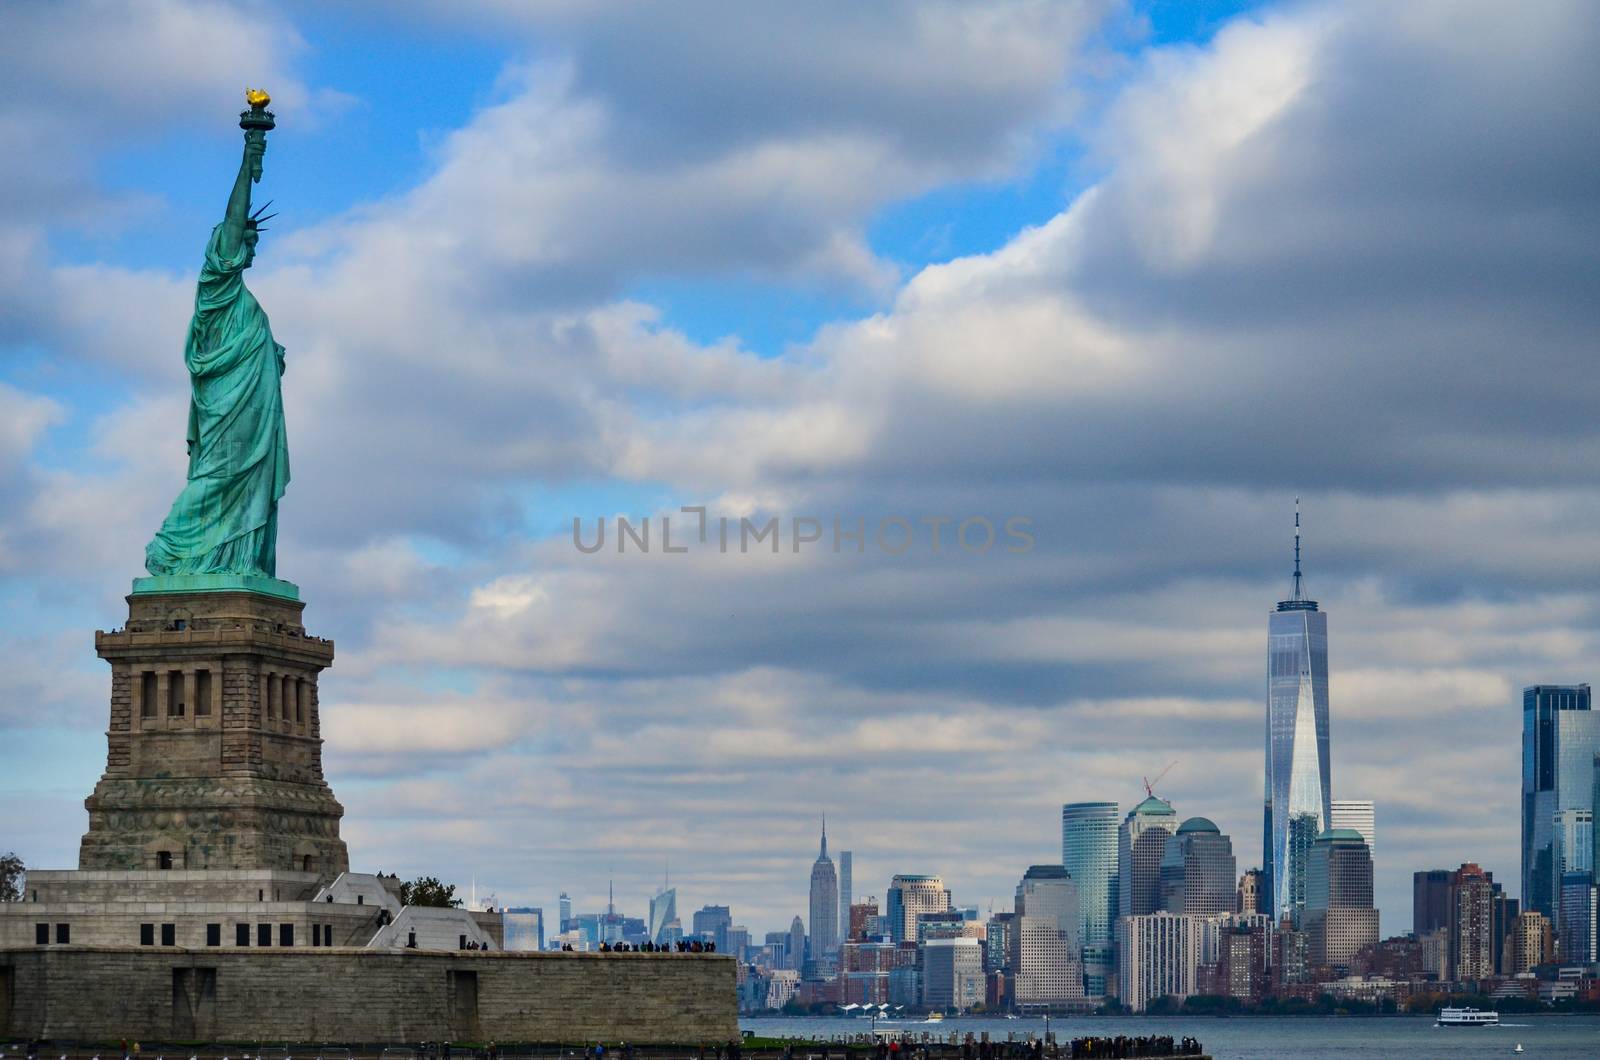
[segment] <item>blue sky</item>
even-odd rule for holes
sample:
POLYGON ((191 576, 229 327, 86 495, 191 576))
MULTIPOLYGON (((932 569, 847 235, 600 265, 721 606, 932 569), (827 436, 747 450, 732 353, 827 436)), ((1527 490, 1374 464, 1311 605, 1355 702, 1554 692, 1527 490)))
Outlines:
POLYGON ((1141 796, 1137 779, 1178 758, 1164 794, 1231 832, 1241 869, 1258 863, 1264 614, 1286 590, 1291 499, 1305 496, 1309 585, 1331 615, 1335 795, 1379 801, 1378 885, 1386 932, 1409 925, 1409 872, 1475 860, 1516 881, 1516 688, 1591 677, 1597 612, 1591 276, 1596 233, 1593 14, 1579 2, 1514 14, 1490 3, 838 4, 808 10, 642 3, 624 21, 563 4, 244 5, 168 0, 159 4, 18 6, 0 48, 14 84, 0 110, 17 146, 1 164, 0 413, 0 725, 5 797, 30 809, 0 839, 35 865, 70 865, 102 754, 106 680, 88 631, 120 625, 121 596, 181 479, 185 381, 180 354, 197 258, 236 169, 241 88, 266 84, 279 114, 260 191, 280 210, 249 279, 290 359, 284 382, 295 478, 284 504, 280 571, 304 588, 308 627, 340 644, 322 688, 330 770, 356 865, 415 874, 460 866, 509 902, 594 908, 612 870, 628 910, 640 910, 668 858, 685 908, 724 902, 759 936, 802 910, 817 817, 826 811, 867 895, 898 871, 942 871, 963 904, 1004 903, 1022 870, 1054 851, 1060 802, 1141 796), (907 553, 585 557, 570 545, 572 518, 671 516, 696 503, 732 517, 1032 519, 1038 546, 1026 554, 907 553), (136 118, 105 105, 106 85, 136 85, 136 118), (1427 746, 1429 785, 1409 782, 1427 746))

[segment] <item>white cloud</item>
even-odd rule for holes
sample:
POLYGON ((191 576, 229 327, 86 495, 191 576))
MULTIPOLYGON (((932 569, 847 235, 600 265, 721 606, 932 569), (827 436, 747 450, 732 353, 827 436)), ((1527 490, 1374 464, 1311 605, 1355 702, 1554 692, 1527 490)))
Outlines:
MULTIPOLYGON (((310 627, 339 637, 340 660, 325 680, 332 768, 358 858, 408 872, 477 867, 519 898, 542 900, 612 866, 637 894, 671 856, 688 901, 728 899, 753 928, 781 927, 798 907, 821 809, 856 853, 862 894, 897 870, 944 870, 963 903, 1006 896, 1026 863, 1051 857, 1061 801, 1139 795, 1138 779, 1178 759, 1164 792, 1232 832, 1241 866, 1257 860, 1264 614, 1286 586, 1288 498, 1307 492, 1310 585, 1332 617, 1335 790, 1379 800, 1381 900, 1403 928, 1409 870, 1473 859, 1514 878, 1517 686, 1589 676, 1596 621, 1593 377, 1594 120, 1593 24, 1581 7, 1303 7, 1233 24, 1211 45, 1142 55, 1091 137, 1105 177, 1059 216, 994 251, 924 269, 865 319, 839 322, 778 359, 690 341, 622 292, 643 276, 740 274, 881 286, 887 274, 860 235, 876 208, 939 183, 1008 173, 1073 102, 1065 76, 1084 28, 1059 5, 850 9, 740 52, 694 11, 664 4, 630 30, 598 25, 579 7, 501 10, 559 56, 514 72, 500 101, 440 144, 436 171, 417 187, 268 251, 253 283, 291 354, 286 384, 296 476, 285 511, 285 573, 305 584, 310 627), (664 511, 708 498, 726 513, 1029 515, 1039 542, 1030 555, 579 556, 564 539, 522 544, 532 483, 563 489, 540 525, 633 503, 583 484, 622 481, 664 511), (1417 746, 1427 745, 1427 785, 1415 784, 1417 746), (657 32, 686 46, 639 52, 657 32)), ((59 269, 24 288, 70 355, 139 372, 166 396, 100 417, 94 436, 114 470, 36 477, 38 493, 0 524, 44 570, 91 551, 120 579, 172 492, 183 391, 160 347, 186 311, 187 279, 59 269), (107 290, 105 313, 66 308, 51 290, 93 281, 107 290), (150 303, 121 352, 95 349, 132 302, 150 303)), ((15 444, 27 453, 42 428, 34 405, 15 444)))

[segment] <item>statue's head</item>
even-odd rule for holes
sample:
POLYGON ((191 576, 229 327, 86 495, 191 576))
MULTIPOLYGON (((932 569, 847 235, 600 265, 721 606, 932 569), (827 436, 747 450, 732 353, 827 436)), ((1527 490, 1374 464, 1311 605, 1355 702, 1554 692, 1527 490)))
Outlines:
POLYGON ((270 200, 254 212, 245 222, 244 242, 246 254, 245 265, 249 265, 253 260, 255 249, 259 241, 259 233, 266 230, 261 224, 277 216, 276 213, 263 215, 263 211, 272 204, 270 200))

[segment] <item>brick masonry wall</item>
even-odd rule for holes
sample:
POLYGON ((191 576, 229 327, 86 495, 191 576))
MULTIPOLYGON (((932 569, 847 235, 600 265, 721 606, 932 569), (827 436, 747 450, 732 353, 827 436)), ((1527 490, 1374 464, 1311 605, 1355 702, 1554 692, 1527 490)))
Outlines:
POLYGON ((318 1041, 414 1042, 427 1040, 576 1043, 598 1040, 688 1044, 725 1042, 738 1036, 734 961, 728 956, 677 954, 485 953, 382 952, 362 950, 151 950, 75 947, 0 951, 0 1036, 93 1040, 318 1041))

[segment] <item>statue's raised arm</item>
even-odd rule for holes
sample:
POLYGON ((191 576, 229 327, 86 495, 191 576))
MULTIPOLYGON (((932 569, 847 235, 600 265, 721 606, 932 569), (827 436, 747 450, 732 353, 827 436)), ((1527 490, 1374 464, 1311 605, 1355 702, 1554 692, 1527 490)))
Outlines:
POLYGON ((239 170, 229 198, 221 232, 220 249, 229 257, 236 255, 246 241, 248 232, 257 228, 258 219, 251 218, 251 185, 260 182, 263 174, 263 159, 266 148, 266 132, 276 124, 273 115, 264 109, 270 98, 264 91, 251 89, 245 93, 251 108, 242 114, 240 123, 245 132, 243 153, 239 170))
POLYGON ((229 198, 223 224, 221 248, 228 257, 236 254, 245 240, 247 231, 254 227, 250 223, 251 185, 261 179, 262 161, 266 146, 264 132, 257 130, 246 131, 243 156, 238 174, 229 198))
POLYGON ((218 577, 275 579, 276 508, 290 478, 280 383, 285 353, 273 338, 267 316, 242 280, 253 261, 264 207, 251 214, 251 186, 261 178, 266 131, 275 125, 265 92, 251 91, 246 94, 250 107, 239 119, 246 136, 243 155, 223 221, 212 231, 199 277, 194 311, 184 352, 193 390, 187 432, 189 469, 186 483, 163 524, 146 549, 146 567, 158 589, 175 580, 218 577))

